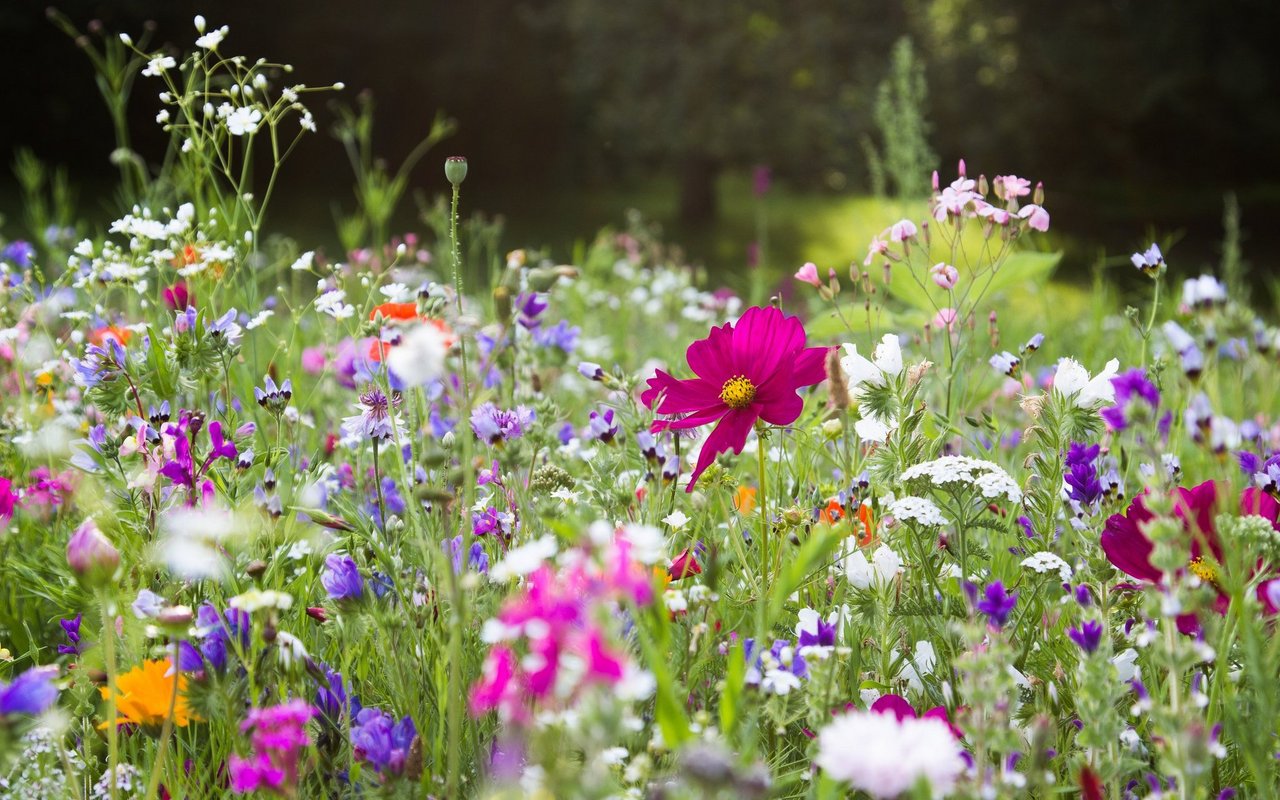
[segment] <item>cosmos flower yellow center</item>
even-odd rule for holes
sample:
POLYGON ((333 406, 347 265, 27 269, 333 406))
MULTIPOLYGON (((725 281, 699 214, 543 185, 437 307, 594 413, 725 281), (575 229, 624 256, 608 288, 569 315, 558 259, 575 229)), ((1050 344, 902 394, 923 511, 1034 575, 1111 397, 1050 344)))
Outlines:
POLYGON ((1218 575, 1217 569, 1202 558, 1198 557, 1191 560, 1188 566, 1189 571, 1206 583, 1214 584, 1217 581, 1218 575))
POLYGON ((754 383, 744 376, 738 375, 729 379, 723 384, 720 399, 731 408, 740 409, 749 406, 755 399, 757 392, 757 388, 754 383))

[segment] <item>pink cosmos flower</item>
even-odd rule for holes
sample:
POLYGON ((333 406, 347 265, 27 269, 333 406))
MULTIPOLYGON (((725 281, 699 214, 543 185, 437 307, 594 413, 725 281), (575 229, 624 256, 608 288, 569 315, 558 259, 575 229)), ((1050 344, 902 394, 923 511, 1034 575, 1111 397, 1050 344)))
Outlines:
POLYGON ((950 289, 954 287, 958 281, 958 272, 955 267, 945 263, 940 262, 931 268, 931 276, 936 285, 944 289, 950 289))
POLYGON ((811 262, 807 262, 794 275, 795 279, 809 284, 817 288, 822 286, 822 282, 819 276, 816 265, 811 262))
POLYGON ((697 377, 680 381, 660 369, 648 382, 648 388, 641 396, 642 402, 657 413, 678 418, 654 421, 651 430, 686 429, 717 422, 702 448, 686 491, 691 491, 699 476, 719 453, 731 450, 740 453, 755 422, 786 426, 800 416, 804 403, 797 390, 821 382, 825 377, 825 361, 829 348, 805 346, 806 334, 799 319, 785 316, 776 308, 751 307, 735 322, 711 329, 708 337, 690 344, 685 357, 697 377))

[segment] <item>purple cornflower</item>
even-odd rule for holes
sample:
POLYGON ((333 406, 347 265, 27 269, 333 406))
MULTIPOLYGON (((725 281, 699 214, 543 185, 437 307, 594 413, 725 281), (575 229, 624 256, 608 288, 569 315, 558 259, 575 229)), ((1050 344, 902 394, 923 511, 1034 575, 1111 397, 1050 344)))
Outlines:
POLYGON ((1008 621, 1016 605, 1018 593, 1008 593, 1001 581, 996 581, 986 586, 982 596, 975 604, 977 610, 987 616, 991 624, 997 628, 1002 628, 1008 621))
POLYGON ((360 397, 356 407, 362 413, 344 418, 342 426, 343 433, 350 437, 375 441, 388 441, 399 434, 400 438, 406 438, 407 434, 395 409, 399 404, 399 396, 391 400, 380 388, 371 385, 360 397))
POLYGON ((488 574, 488 557, 482 544, 477 541, 473 541, 469 548, 464 548, 463 536, 457 536, 452 539, 442 543, 442 547, 451 558, 454 574, 461 574, 463 570, 464 551, 466 555, 466 567, 472 571, 482 574, 488 574))
POLYGON ((35 254, 35 249, 30 243, 23 240, 15 240, 4 247, 0 254, 0 258, 11 263, 21 269, 28 269, 32 265, 35 254))
POLYGON ((617 437, 620 428, 615 419, 614 409, 605 407, 604 412, 592 411, 589 416, 589 422, 583 437, 587 439, 598 440, 603 443, 608 443, 617 437))
POLYGON ((69 644, 65 645, 58 645, 57 650, 60 655, 80 655, 82 613, 77 615, 73 618, 61 619, 59 623, 68 640, 69 644))
POLYGON ((474 409, 470 419, 472 430, 478 438, 491 444, 513 440, 523 435, 524 431, 536 418, 535 412, 522 405, 510 410, 499 409, 493 402, 486 402, 474 409))
POLYGON ((1153 277, 1163 270, 1165 264, 1162 253, 1158 245, 1153 243, 1145 252, 1131 254, 1131 263, 1145 274, 1153 277))
POLYGON ((356 715, 351 727, 351 741, 356 759, 369 764, 376 772, 398 775, 403 772, 406 759, 417 734, 412 718, 407 715, 397 723, 387 712, 374 708, 363 708, 356 715))
POLYGON ((264 387, 254 387, 254 394, 256 402, 271 413, 277 415, 282 413, 291 400, 292 392, 291 380, 287 379, 278 387, 270 375, 264 377, 264 387))
POLYGON ((549 307, 544 295, 539 293, 523 293, 517 297, 518 320, 519 324, 527 329, 531 330, 539 326, 540 322, 538 318, 549 307))
POLYGON ((222 616, 211 603, 205 602, 197 611, 197 628, 201 642, 198 652, 210 668, 220 671, 226 667, 228 646, 236 642, 241 650, 247 649, 249 642, 249 627, 250 621, 248 613, 240 609, 228 608, 222 616))
POLYGON ((334 724, 338 725, 344 712, 348 711, 349 702, 342 675, 325 665, 317 663, 316 668, 321 674, 317 680, 318 684, 315 700, 315 704, 324 718, 334 724))
POLYGON ((565 353, 571 353, 576 349, 581 332, 581 328, 577 326, 570 326, 567 321, 561 320, 553 326, 539 328, 533 331, 533 340, 536 345, 546 348, 557 348, 565 353))
POLYGON ((47 710, 57 700, 58 690, 52 683, 58 672, 57 666, 38 666, 31 668, 20 674, 9 685, 0 680, 0 719, 10 715, 38 715, 47 710))
POLYGON ((105 340, 105 346, 91 344, 86 347, 84 359, 71 359, 71 363, 86 388, 95 387, 104 380, 117 376, 125 367, 127 360, 127 354, 124 346, 114 336, 105 340))
POLYGON ((1066 473, 1063 479, 1068 486, 1070 499, 1079 503, 1081 507, 1094 508, 1097 502, 1102 497, 1103 490, 1095 463, 1100 451, 1100 445, 1087 446, 1083 444, 1071 442, 1065 460, 1066 473))
POLYGON ((1087 654, 1095 653, 1100 644, 1103 631, 1103 627, 1101 623, 1095 620, 1086 620, 1079 628, 1073 627, 1068 629, 1067 633, 1069 638, 1087 654))
POLYGON ((1153 383, 1148 380, 1144 368, 1134 368, 1118 375, 1111 381, 1115 391, 1115 406, 1101 409, 1100 414, 1113 430, 1123 430, 1131 424, 1155 412, 1160 403, 1160 393, 1153 383))
POLYGON ((325 568, 320 580, 330 599, 337 601, 357 601, 363 597, 364 587, 363 579, 355 562, 348 554, 329 554, 325 559, 325 568))
POLYGON ((993 369, 1005 376, 1013 376, 1021 363, 1021 359, 1007 350, 990 357, 989 363, 993 369))

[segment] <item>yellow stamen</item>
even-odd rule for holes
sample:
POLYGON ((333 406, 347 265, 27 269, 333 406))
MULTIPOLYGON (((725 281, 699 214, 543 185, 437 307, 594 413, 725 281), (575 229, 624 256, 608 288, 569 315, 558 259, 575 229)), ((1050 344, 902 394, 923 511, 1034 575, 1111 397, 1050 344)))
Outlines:
POLYGON ((754 401, 757 391, 756 385, 744 376, 739 375, 731 378, 724 383, 721 391, 720 398, 725 404, 734 409, 739 409, 747 407, 754 401))
POLYGON ((1212 584, 1216 584, 1218 573, 1217 569, 1200 557, 1191 560, 1188 566, 1189 571, 1206 583, 1212 584))

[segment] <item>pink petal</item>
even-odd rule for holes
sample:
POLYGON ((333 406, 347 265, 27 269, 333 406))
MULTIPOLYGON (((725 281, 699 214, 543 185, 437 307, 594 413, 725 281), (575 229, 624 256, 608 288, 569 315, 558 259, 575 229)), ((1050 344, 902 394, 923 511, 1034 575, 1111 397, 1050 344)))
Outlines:
POLYGON ((723 405, 719 399, 720 387, 701 379, 678 380, 662 370, 658 370, 648 382, 649 387, 641 396, 641 401, 647 406, 662 414, 679 414, 705 410, 713 406, 723 405))
POLYGON ((733 325, 728 324, 712 328, 707 338, 692 342, 687 349, 686 358, 691 369, 699 376, 716 385, 720 386, 734 374, 733 344, 734 340, 733 325))
POLYGON ((804 347, 805 335, 802 324, 796 317, 785 317, 781 311, 772 307, 752 307, 746 311, 736 324, 733 331, 733 374, 743 373, 758 386, 767 382, 785 361, 791 360, 796 352, 804 347))

